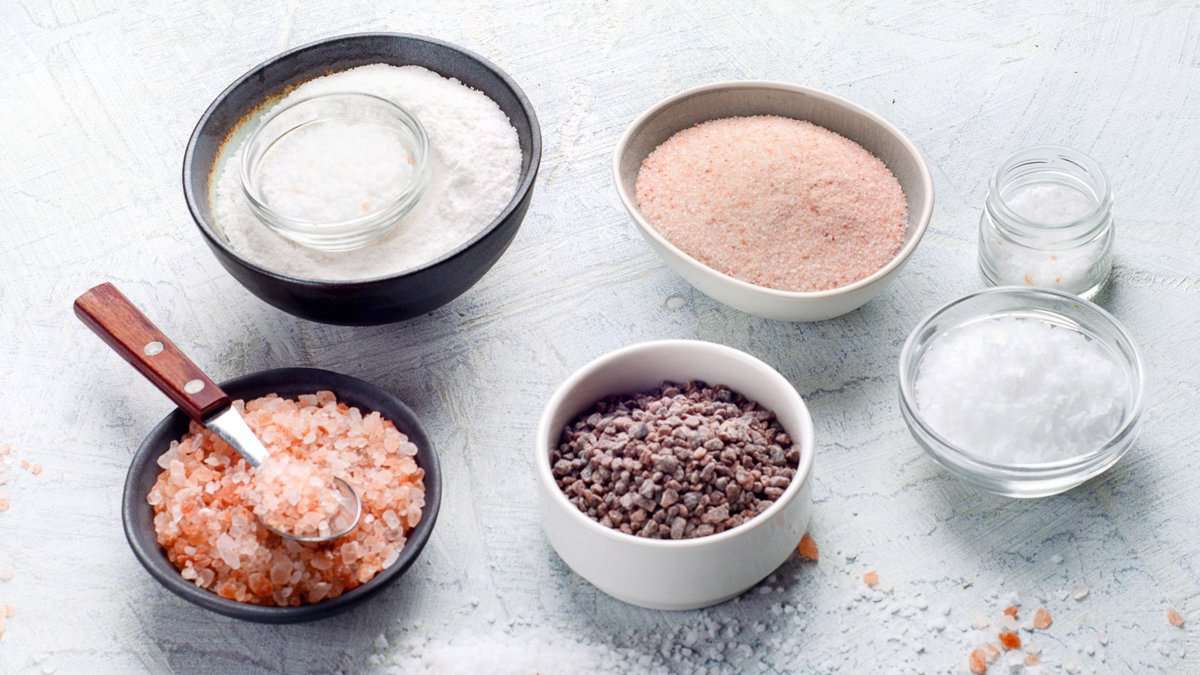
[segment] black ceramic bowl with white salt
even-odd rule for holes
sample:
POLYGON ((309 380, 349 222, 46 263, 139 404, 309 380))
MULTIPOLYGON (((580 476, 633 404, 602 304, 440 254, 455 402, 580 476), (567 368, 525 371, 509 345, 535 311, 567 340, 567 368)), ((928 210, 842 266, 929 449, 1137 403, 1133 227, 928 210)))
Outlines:
POLYGON ((395 33, 364 33, 329 38, 282 53, 253 68, 223 91, 202 115, 188 143, 183 164, 183 185, 186 203, 199 230, 221 264, 250 292, 281 310, 308 320, 345 325, 375 325, 400 321, 429 312, 458 297, 482 278, 509 246, 526 214, 541 158, 541 134, 536 115, 524 92, 508 75, 481 57, 461 48, 431 38, 395 33), (516 192, 490 223, 454 249, 396 274, 360 280, 317 280, 270 269, 233 247, 218 224, 209 197, 219 161, 227 143, 248 118, 306 82, 331 73, 376 63, 399 66, 418 65, 446 78, 453 78, 489 97, 508 118, 516 133, 522 157, 516 192))

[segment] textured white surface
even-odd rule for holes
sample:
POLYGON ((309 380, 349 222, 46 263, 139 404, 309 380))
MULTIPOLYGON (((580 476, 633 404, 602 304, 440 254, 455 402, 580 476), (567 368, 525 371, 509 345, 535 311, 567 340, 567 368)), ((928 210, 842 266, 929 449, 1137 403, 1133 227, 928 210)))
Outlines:
POLYGON ((729 669, 843 673, 964 668, 960 631, 993 591, 1045 595, 1056 625, 1040 642, 1049 661, 1077 661, 1086 672, 1200 671, 1200 608, 1198 460, 1200 255, 1200 16, 1193 2, 1081 3, 1059 7, 1038 1, 983 4, 804 3, 507 3, 496 10, 449 2, 431 8, 376 2, 155 2, 124 8, 97 1, 0 3, 0 251, 0 381, 6 385, 0 439, 47 468, 39 479, 15 469, 11 510, 0 515, 0 560, 17 571, 0 596, 18 610, 0 647, 0 672, 323 672, 367 669, 368 655, 419 632, 460 645, 529 645, 522 657, 572 636, 592 646, 579 653, 636 655, 649 668, 679 641, 708 649, 729 669), (277 50, 331 34, 378 28, 436 35, 488 55, 522 84, 539 112, 547 149, 532 206, 515 245, 475 289, 446 308, 401 325, 363 329, 327 327, 290 318, 254 299, 220 269, 190 222, 178 187, 182 151, 195 120, 225 83, 277 50), (437 530, 418 564, 383 596, 342 617, 304 626, 262 627, 213 616, 168 595, 141 570, 124 542, 119 523, 120 488, 130 453, 169 406, 70 316, 72 297, 103 279, 114 281, 219 379, 274 365, 316 365, 364 377, 400 393, 426 421, 445 465, 446 494, 437 530), (788 565, 780 590, 701 612, 675 614, 633 609, 600 594, 568 572, 547 547, 538 525, 530 457, 534 422, 547 395, 570 371, 604 351, 645 338, 700 337, 746 349, 787 375, 811 405, 818 440, 813 531, 825 555, 819 566, 788 565), (1045 141, 1074 145, 1101 161, 1117 188, 1117 268, 1108 306, 1140 340, 1148 365, 1148 413, 1141 442, 1111 473, 1064 496, 1026 504, 982 496, 955 482, 921 454, 906 432, 896 406, 895 361, 904 336, 924 312, 979 285, 974 261, 976 225, 989 173, 1010 150, 1045 141), (728 78, 782 79, 830 89, 885 115, 914 138, 934 168, 939 200, 929 234, 895 284, 866 307, 839 320, 803 326, 753 319, 695 294, 652 255, 622 213, 608 178, 609 151, 625 125, 644 107, 687 86, 728 78), (857 575, 872 566, 907 601, 855 602, 857 575), (696 628, 735 621, 745 630, 726 640, 696 628), (1192 621, 1183 632, 1166 623, 1165 607, 1178 606, 1192 621), (1080 601, 1058 595, 1077 583, 1091 591, 1080 601))

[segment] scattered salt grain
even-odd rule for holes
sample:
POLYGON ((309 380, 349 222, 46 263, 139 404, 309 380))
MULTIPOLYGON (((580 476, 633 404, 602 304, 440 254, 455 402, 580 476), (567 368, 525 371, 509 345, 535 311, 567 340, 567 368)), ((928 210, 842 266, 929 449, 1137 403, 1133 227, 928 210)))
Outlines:
POLYGON ((1185 624, 1185 620, 1182 614, 1177 610, 1173 608, 1167 609, 1167 619, 1170 624, 1178 628, 1182 628, 1185 624))
POLYGON ((1034 614, 1032 620, 1032 627, 1038 630, 1045 630, 1049 628, 1053 622, 1051 614, 1044 608, 1038 608, 1034 614))
POLYGON ((856 143, 822 127, 807 122, 775 116, 753 116, 711 120, 676 133, 645 157, 636 180, 636 199, 643 216, 666 238, 702 263, 753 284, 789 291, 817 291, 843 286, 869 276, 889 262, 900 249, 906 229, 907 203, 900 185, 884 163, 856 143))
POLYGON ((1064 560, 1063 556, 1059 554, 1055 554, 1051 556, 1051 561, 1055 564, 1063 564, 1064 560))
POLYGON ((820 560, 819 550, 815 540, 806 532, 801 539, 797 548, 797 553, 802 559, 815 562, 820 560))
POLYGON ((951 328, 931 343, 920 363, 916 381, 916 403, 925 422, 949 441, 978 458, 1001 464, 1039 463, 1075 457, 1098 448, 1111 438, 1123 421, 1129 376, 1106 346, 1080 332, 1047 321, 1006 315, 978 320, 951 328))
POLYGON ((1089 589, 1080 583, 1072 588, 1071 595, 1075 600, 1080 601, 1086 598, 1089 594, 1089 589))

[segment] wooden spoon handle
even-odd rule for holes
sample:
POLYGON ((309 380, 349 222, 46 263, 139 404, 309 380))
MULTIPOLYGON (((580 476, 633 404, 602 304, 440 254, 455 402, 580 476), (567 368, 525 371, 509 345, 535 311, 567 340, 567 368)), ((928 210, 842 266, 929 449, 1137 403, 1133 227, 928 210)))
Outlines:
POLYGON ((159 329, 110 283, 103 283, 82 294, 74 301, 74 310, 79 319, 173 401, 192 419, 201 422, 209 415, 229 405, 229 397, 162 333, 159 329))

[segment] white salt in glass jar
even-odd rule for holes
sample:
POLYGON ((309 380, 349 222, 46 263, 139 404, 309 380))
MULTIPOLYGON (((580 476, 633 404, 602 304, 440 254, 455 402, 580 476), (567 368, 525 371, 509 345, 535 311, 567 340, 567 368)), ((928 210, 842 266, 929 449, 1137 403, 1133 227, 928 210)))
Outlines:
POLYGON ((913 437, 929 455, 956 477, 994 494, 1022 499, 1062 493, 1108 470, 1133 446, 1139 431, 1143 402, 1143 365, 1133 338, 1113 316, 1096 305, 1066 292, 1009 286, 980 290, 940 307, 915 327, 902 349, 899 363, 900 409, 913 437))
POLYGON ((979 264, 982 275, 989 285, 1019 285, 1057 289, 1091 300, 1103 287, 1111 275, 1113 238, 1112 195, 1108 179, 1097 162, 1083 153, 1065 147, 1048 145, 1029 148, 1015 154, 1002 163, 991 181, 979 229, 979 264))
POLYGON ((279 234, 305 246, 325 251, 338 252, 360 248, 388 234, 419 201, 429 180, 429 139, 418 119, 388 99, 361 93, 331 93, 301 99, 270 114, 253 132, 241 154, 242 187, 251 211, 267 226, 279 234))

